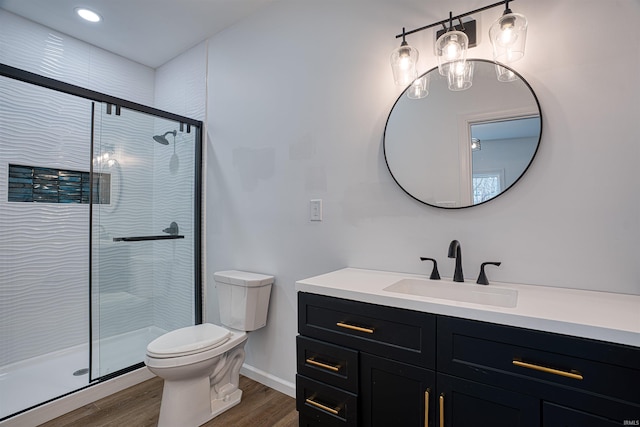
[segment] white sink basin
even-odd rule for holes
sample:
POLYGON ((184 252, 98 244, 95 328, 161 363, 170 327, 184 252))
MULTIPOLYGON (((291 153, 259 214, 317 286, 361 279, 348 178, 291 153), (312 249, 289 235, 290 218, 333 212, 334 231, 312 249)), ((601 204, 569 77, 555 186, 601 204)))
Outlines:
POLYGON ((446 280, 442 281, 434 280, 412 279, 402 279, 383 289, 385 291, 425 297, 479 304, 496 306, 510 308, 516 307, 518 294, 517 290, 505 288, 495 288, 488 286, 474 284, 455 282, 446 280))

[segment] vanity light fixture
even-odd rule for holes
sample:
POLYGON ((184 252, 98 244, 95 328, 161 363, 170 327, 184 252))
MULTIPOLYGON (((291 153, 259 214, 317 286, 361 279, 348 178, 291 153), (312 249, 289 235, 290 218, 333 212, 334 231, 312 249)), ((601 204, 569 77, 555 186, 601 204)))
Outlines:
MULTIPOLYGON (((451 71, 455 72, 451 67, 457 67, 458 72, 463 69, 466 59, 469 42, 469 38, 465 32, 455 29, 453 25, 452 13, 450 11, 449 26, 446 32, 439 36, 436 42, 435 47, 436 57, 438 61, 438 67, 440 75, 445 76, 451 71)), ((461 27, 463 22, 460 21, 461 27)))
POLYGON ((514 0, 507 0, 505 4, 505 10, 502 16, 496 21, 492 25, 489 30, 489 35, 493 48, 493 55, 495 61, 507 64, 521 59, 524 55, 528 23, 525 16, 517 13, 513 13, 509 7, 509 2, 514 0))
POLYGON ((86 8, 79 7, 75 9, 76 14, 78 15, 85 20, 94 23, 101 22, 102 18, 99 14, 91 10, 86 8))
POLYGON ((480 151, 481 149, 481 140, 477 138, 472 138, 471 141, 471 147, 472 151, 480 151))
POLYGON ((403 37, 401 46, 393 51, 390 58, 395 84, 403 87, 409 84, 415 80, 417 76, 417 71, 416 66, 419 55, 418 50, 408 45, 405 39, 405 29, 403 28, 402 38, 403 37))
MULTIPOLYGON (((476 47, 476 20, 469 20, 463 23, 462 18, 505 4, 505 10, 503 14, 491 27, 489 33, 493 48, 495 61, 506 63, 513 62, 521 58, 524 54, 524 47, 526 39, 527 21, 523 15, 512 12, 508 6, 513 0, 503 0, 496 3, 455 16, 450 11, 449 18, 406 32, 405 28, 396 38, 402 37, 402 45, 391 54, 391 62, 395 84, 407 87, 417 76, 417 72, 415 68, 418 58, 418 50, 406 44, 406 36, 423 30, 442 25, 443 29, 437 32, 436 37, 435 50, 440 74, 448 77, 450 90, 463 90, 471 86, 470 80, 463 84, 465 80, 472 76, 473 70, 465 68, 467 48, 476 47), (457 73, 456 77, 447 75, 451 73, 457 73), (459 25, 453 25, 453 21, 458 21, 459 25)), ((505 69, 496 69, 500 81, 512 81, 515 77, 508 74, 505 69)))

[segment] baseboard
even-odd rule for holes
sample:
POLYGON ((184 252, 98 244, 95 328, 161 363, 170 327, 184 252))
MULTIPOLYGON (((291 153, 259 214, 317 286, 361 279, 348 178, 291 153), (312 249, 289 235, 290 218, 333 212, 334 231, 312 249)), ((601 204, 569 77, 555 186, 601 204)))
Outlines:
POLYGON ((246 364, 244 364, 241 369, 240 373, 245 376, 253 380, 265 385, 291 397, 295 399, 296 395, 295 384, 284 380, 280 378, 254 367, 246 364))
POLYGON ((134 371, 119 376, 110 380, 93 385, 30 410, 0 422, 0 427, 13 427, 36 426, 51 420, 86 405, 154 377, 155 375, 149 371, 145 366, 134 371))

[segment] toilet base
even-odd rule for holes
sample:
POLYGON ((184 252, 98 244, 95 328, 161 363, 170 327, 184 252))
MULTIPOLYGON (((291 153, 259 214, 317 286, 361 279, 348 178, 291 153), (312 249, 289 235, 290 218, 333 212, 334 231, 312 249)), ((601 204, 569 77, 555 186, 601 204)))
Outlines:
POLYGON ((211 401, 211 405, 212 411, 211 417, 207 421, 215 417, 223 412, 240 403, 242 395, 242 390, 239 389, 222 399, 216 399, 211 401))
POLYGON ((243 391, 239 389, 239 372, 245 357, 244 346, 246 339, 246 335, 242 335, 239 342, 229 342, 230 349, 222 348, 223 353, 212 358, 206 358, 200 361, 183 366, 160 368, 158 361, 147 357, 147 365, 151 371, 164 379, 164 384, 158 423, 158 427, 198 427, 230 408, 240 403, 243 391))
POLYGON ((203 424, 241 402, 242 390, 238 389, 221 398, 210 400, 209 402, 203 401, 202 397, 209 398, 209 378, 182 382, 178 385, 174 381, 163 389, 163 393, 158 423, 158 427, 190 426, 195 427, 203 424))

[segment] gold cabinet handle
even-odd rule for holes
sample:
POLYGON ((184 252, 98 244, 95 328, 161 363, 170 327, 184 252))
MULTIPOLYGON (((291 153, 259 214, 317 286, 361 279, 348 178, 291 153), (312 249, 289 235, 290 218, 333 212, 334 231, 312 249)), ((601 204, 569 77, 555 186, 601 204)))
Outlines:
POLYGON ((439 421, 439 427, 444 427, 445 423, 444 422, 444 393, 442 393, 439 397, 439 414, 440 412, 439 421))
POLYGON ((339 413, 339 408, 337 409, 332 408, 325 405, 312 400, 312 398, 308 398, 304 401, 309 404, 315 407, 330 413, 334 415, 338 415, 339 413))
POLYGON ((342 365, 332 365, 320 362, 312 358, 306 358, 306 363, 325 369, 335 372, 338 372, 341 366, 342 365))
POLYGON ((424 427, 428 427, 429 425, 429 404, 430 390, 428 387, 425 393, 425 414, 424 427))
POLYGON ((521 367, 535 370, 548 373, 579 380, 583 380, 583 376, 579 372, 575 371, 569 372, 543 366, 524 362, 517 360, 512 360, 513 365, 521 367))
POLYGON ((372 334, 374 333, 374 329, 372 328, 368 328, 352 325, 346 323, 340 322, 339 322, 335 324, 340 327, 366 333, 372 334))

